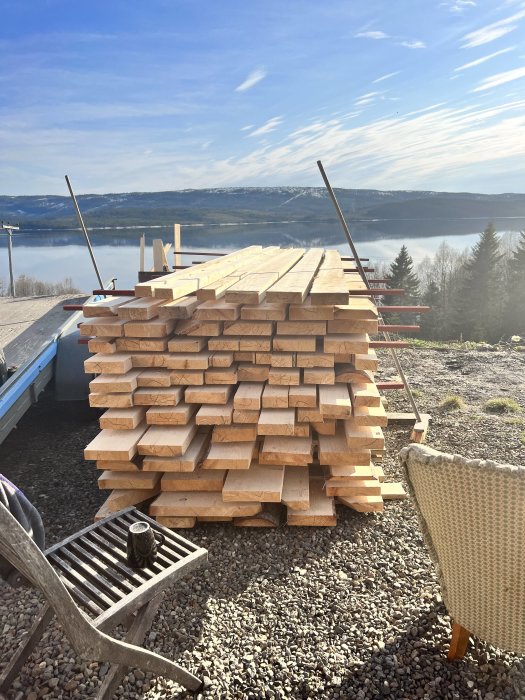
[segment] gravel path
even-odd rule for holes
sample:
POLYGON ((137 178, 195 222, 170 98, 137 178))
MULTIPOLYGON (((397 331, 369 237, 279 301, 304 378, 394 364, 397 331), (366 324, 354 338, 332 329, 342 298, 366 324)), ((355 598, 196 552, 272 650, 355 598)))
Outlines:
MULTIPOLYGON (((388 503, 383 516, 364 515, 342 508, 336 528, 237 529, 228 524, 201 525, 185 534, 209 550, 209 568, 188 578, 171 591, 154 624, 147 645, 175 659, 206 678, 202 699, 231 698, 455 698, 514 699, 525 697, 525 662, 477 641, 461 662, 447 663, 445 656, 451 624, 440 598, 436 577, 422 542, 412 506, 406 501, 388 503)), ((525 355, 507 352, 444 352, 407 350, 402 357, 418 394, 420 409, 434 414, 427 442, 433 446, 473 456, 525 464, 524 421, 483 414, 482 403, 489 398, 508 395, 525 406, 525 355), (436 407, 449 392, 461 395, 468 406, 460 413, 442 413, 436 407)), ((18 428, 0 448, 0 470, 22 487, 44 514, 49 544, 89 523, 103 497, 97 492, 95 470, 82 462, 82 447, 97 433, 96 414, 83 406, 55 405, 47 396, 28 413, 18 428)), ((52 624, 8 697, 19 699, 93 697, 107 667, 78 662, 58 627, 52 624)), ((0 669, 43 600, 38 593, 12 591, 0 583, 0 669)), ((127 676, 119 698, 190 698, 179 687, 135 670, 127 676)), ((390 477, 401 478, 396 454, 408 441, 408 429, 394 426, 387 431, 388 454, 383 466, 390 477)), ((390 410, 407 410, 406 401, 401 392, 390 392, 390 410)), ((386 354, 382 377, 395 376, 386 354)))

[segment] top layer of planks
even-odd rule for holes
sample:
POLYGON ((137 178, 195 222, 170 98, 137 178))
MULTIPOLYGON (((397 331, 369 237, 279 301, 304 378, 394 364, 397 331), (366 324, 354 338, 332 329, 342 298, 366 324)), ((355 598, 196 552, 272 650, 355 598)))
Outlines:
MULTIPOLYGON (((181 270, 135 286, 136 297, 152 297, 148 304, 164 303, 181 299, 190 294, 196 294, 198 301, 212 301, 223 298, 226 303, 259 304, 264 300, 271 303, 285 303, 302 304, 309 293, 313 304, 344 304, 348 302, 349 282, 344 273, 340 254, 336 250, 268 247, 250 246, 233 253, 194 266, 190 269, 181 270)), ((140 301, 130 303, 128 320, 132 320, 134 309, 141 308, 140 301)))

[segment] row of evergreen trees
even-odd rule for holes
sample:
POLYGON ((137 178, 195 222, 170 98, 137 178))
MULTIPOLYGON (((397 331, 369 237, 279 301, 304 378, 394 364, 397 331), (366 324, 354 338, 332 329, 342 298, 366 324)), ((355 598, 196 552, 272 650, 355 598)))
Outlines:
MULTIPOLYGON (((432 258, 425 258, 416 271, 407 247, 403 245, 398 255, 387 271, 388 288, 405 288, 405 297, 383 296, 383 305, 416 304, 431 306, 431 311, 420 315, 419 322, 421 328, 420 337, 445 340, 456 339, 495 342, 516 335, 525 336, 525 232, 521 232, 517 245, 511 250, 506 250, 491 223, 482 233, 471 251, 460 253, 443 243, 432 258)), ((407 324, 414 323, 414 314, 388 314, 387 322, 407 324)))

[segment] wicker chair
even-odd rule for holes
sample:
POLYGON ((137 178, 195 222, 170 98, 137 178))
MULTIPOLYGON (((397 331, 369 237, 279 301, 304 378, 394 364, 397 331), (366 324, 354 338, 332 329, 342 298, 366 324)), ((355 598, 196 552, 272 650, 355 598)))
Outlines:
POLYGON ((497 647, 523 655, 525 649, 525 468, 442 453, 423 445, 412 444, 399 452, 410 491, 417 511, 425 540, 437 569, 445 605, 454 622, 448 659, 463 658, 471 634, 497 647))

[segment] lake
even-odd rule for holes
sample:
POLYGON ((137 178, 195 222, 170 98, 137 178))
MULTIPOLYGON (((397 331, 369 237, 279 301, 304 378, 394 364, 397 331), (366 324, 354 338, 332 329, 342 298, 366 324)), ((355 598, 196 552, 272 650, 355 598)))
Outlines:
MULTIPOLYGON (((443 241, 461 252, 474 244, 488 221, 435 219, 423 221, 408 220, 402 221, 351 221, 350 226, 359 254, 377 263, 391 262, 404 242, 416 264, 428 255, 432 255, 443 241)), ((338 221, 323 221, 310 224, 289 222, 272 222, 253 224, 210 226, 182 225, 182 248, 190 250, 212 250, 223 252, 254 244, 295 246, 302 247, 321 246, 335 248, 345 255, 351 254, 338 221)), ((24 274, 49 282, 57 282, 71 276, 75 286, 84 291, 89 291, 98 286, 92 264, 80 230, 41 230, 30 232, 21 231, 13 235, 13 261, 15 277, 24 274)), ((151 241, 159 237, 166 243, 172 241, 172 227, 154 227, 112 228, 91 230, 90 237, 103 281, 116 277, 118 288, 130 288, 136 283, 139 264, 139 240, 142 233, 146 234, 146 270, 152 267, 151 241)), ((525 219, 494 219, 494 225, 500 233, 525 229, 525 219)), ((7 236, 0 236, 0 279, 8 280, 7 236)), ((195 257, 183 256, 183 264, 190 264, 195 257)))

